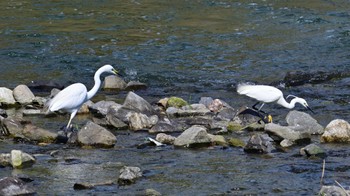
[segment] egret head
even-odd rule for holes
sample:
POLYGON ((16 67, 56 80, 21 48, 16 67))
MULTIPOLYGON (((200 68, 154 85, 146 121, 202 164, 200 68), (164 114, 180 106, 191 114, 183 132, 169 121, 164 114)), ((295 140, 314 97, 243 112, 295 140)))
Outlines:
POLYGON ((305 99, 297 97, 293 95, 288 95, 287 98, 289 97, 293 97, 295 98, 291 101, 295 101, 293 102, 298 103, 300 104, 309 110, 314 114, 316 113, 308 106, 308 104, 305 99))
POLYGON ((118 73, 118 71, 117 70, 113 68, 113 66, 106 64, 108 65, 105 65, 101 68, 103 68, 103 72, 111 73, 112 74, 117 75, 118 73))

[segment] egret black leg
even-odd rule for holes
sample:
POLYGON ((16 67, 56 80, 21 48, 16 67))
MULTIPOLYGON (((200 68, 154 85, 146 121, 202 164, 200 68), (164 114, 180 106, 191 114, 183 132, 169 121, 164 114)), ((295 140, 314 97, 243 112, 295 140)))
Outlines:
POLYGON ((260 109, 262 108, 264 104, 264 102, 260 108, 255 107, 261 102, 258 102, 256 103, 251 107, 259 113, 262 112, 260 113, 266 114, 268 114, 260 109))

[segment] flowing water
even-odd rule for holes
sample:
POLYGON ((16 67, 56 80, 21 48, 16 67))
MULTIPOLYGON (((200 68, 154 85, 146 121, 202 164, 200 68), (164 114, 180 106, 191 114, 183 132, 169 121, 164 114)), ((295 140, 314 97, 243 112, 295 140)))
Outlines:
MULTIPOLYGON (((321 71, 348 71, 350 66, 350 3, 341 0, 297 1, 231 1, 187 0, 171 1, 136 0, 122 1, 53 1, 36 1, 12 0, 0 2, 0 86, 12 88, 20 84, 29 84, 33 81, 54 81, 64 85, 79 81, 91 87, 93 83, 92 77, 96 69, 104 64, 112 64, 122 72, 126 80, 138 80, 147 84, 148 89, 135 92, 150 102, 169 96, 178 96, 195 103, 203 96, 219 98, 236 107, 255 102, 235 93, 235 84, 248 81, 263 84, 268 84, 281 81, 288 71, 299 70, 304 72, 321 71)), ((254 194, 299 195, 313 195, 319 191, 322 160, 311 160, 296 156, 299 146, 287 153, 279 152, 270 156, 247 155, 242 150, 233 148, 226 149, 184 150, 168 148, 156 148, 136 149, 133 145, 143 141, 145 133, 126 134, 117 132, 117 148, 106 150, 78 149, 57 145, 42 147, 24 144, 1 143, 1 152, 7 152, 15 148, 38 154, 38 163, 32 168, 20 170, 0 168, 0 176, 6 176, 16 173, 23 173, 32 177, 39 194, 77 195, 82 194, 113 194, 132 195, 147 188, 153 188, 167 195, 254 194), (145 177, 132 186, 102 186, 96 189, 84 191, 73 191, 74 182, 115 180, 122 164, 138 166, 145 170, 145 177), (68 161, 64 159, 54 159, 47 153, 60 148, 60 157, 76 157, 77 161, 68 161)), ((287 94, 293 94, 305 98, 317 114, 313 116, 324 126, 336 117, 350 121, 350 77, 343 77, 317 84, 309 84, 281 89, 287 94)), ((346 145, 322 145, 328 152, 326 175, 326 183, 333 184, 336 179, 347 186, 349 172, 349 152, 346 145)), ((264 108, 274 114, 281 123, 288 111, 274 104, 270 104, 264 108)), ((53 122, 49 119, 32 119, 38 124, 50 129, 55 129, 67 120, 65 115, 60 122, 53 122)), ((123 100, 126 93, 100 92, 96 100, 104 98, 123 100)))

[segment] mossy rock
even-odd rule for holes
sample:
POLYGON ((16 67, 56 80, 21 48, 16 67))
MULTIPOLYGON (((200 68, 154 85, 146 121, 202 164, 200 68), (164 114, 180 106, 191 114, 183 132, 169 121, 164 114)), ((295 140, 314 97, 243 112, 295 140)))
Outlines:
POLYGON ((189 104, 184 100, 182 98, 176 97, 170 97, 168 101, 167 102, 167 107, 171 107, 180 108, 183 106, 185 106, 189 104))
POLYGON ((227 130, 231 132, 239 131, 243 129, 242 125, 236 123, 230 122, 229 122, 227 126, 227 130))
POLYGON ((244 141, 240 139, 236 138, 230 138, 228 142, 228 143, 230 146, 239 147, 244 147, 246 145, 244 141))

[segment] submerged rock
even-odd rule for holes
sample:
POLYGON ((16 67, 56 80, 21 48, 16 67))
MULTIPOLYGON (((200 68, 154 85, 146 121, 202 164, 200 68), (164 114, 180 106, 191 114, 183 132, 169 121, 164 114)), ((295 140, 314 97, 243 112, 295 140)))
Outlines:
POLYGON ((195 125, 187 129, 180 135, 176 138, 174 142, 174 146, 183 147, 194 147, 209 146, 211 143, 211 139, 207 132, 206 128, 202 126, 195 125))
POLYGON ((0 104, 7 105, 13 105, 17 102, 16 101, 13 96, 13 91, 5 87, 0 87, 0 104))
POLYGON ((41 128, 38 127, 30 123, 29 123, 24 126, 22 133, 24 136, 26 138, 31 141, 49 143, 54 143, 56 140, 57 142, 58 135, 57 133, 41 128))
POLYGON ((117 139, 114 134, 113 134, 104 128, 90 121, 88 121, 78 132, 77 137, 77 141, 80 145, 85 146, 106 147, 112 147, 116 144, 117 139))
POLYGON ((33 187, 32 187, 28 184, 27 184, 19 178, 15 177, 5 177, 0 179, 0 195, 8 196, 19 195, 33 195, 36 193, 33 187))
POLYGON ((272 137, 271 139, 267 134, 255 134, 251 136, 244 148, 244 151, 250 153, 256 153, 260 154, 265 153, 271 153, 275 148, 272 143, 273 141, 272 137))
POLYGON ((326 71, 328 72, 320 71, 305 72, 299 71, 290 71, 292 72, 288 72, 283 80, 286 86, 297 86, 305 84, 316 84, 321 83, 325 81, 328 81, 334 78, 340 78, 345 77, 350 75, 349 72, 339 71, 326 71))
POLYGON ((292 126, 294 130, 298 129, 304 131, 302 132, 307 132, 311 134, 322 134, 324 131, 324 129, 322 125, 321 125, 313 118, 308 114, 307 113, 293 110, 294 111, 290 111, 286 117, 286 120, 289 126, 292 126))
POLYGON ((325 152, 322 148, 315 144, 310 144, 300 149, 300 154, 304 156, 311 157, 309 156, 325 157, 326 153, 325 152))
POLYGON ((35 98, 35 97, 31 90, 25 85, 18 85, 13 91, 13 95, 16 101, 23 105, 24 105, 32 103, 35 98))
POLYGON ((142 172, 140 168, 139 167, 135 167, 125 166, 120 170, 120 174, 118 180, 118 184, 121 185, 128 185, 134 183, 138 178, 142 177, 142 172))
POLYGON ((350 142, 350 125, 347 121, 340 119, 336 119, 332 121, 326 126, 325 131, 321 138, 321 142, 350 142))
POLYGON ((125 88, 126 91, 130 91, 137 90, 145 89, 147 88, 147 84, 137 81, 132 81, 128 82, 125 88))

